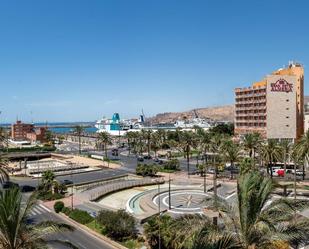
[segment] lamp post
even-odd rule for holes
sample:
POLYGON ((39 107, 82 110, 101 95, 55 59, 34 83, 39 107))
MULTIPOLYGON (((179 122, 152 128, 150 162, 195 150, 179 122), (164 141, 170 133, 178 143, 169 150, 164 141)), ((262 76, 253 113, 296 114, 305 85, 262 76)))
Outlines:
POLYGON ((168 202, 169 206, 169 210, 171 210, 171 185, 170 172, 169 175, 169 180, 168 191, 169 189, 168 193, 169 199, 169 204, 168 202))
POLYGON ((204 175, 203 173, 204 181, 204 193, 206 193, 207 192, 206 187, 206 172, 207 174, 206 167, 206 163, 204 166, 204 175))
POLYGON ((71 172, 71 176, 72 186, 71 190, 72 194, 71 195, 71 208, 73 211, 74 205, 74 198, 73 200, 74 196, 74 190, 73 175, 73 164, 74 163, 70 162, 71 172))
POLYGON ((161 235, 160 226, 161 218, 160 220, 161 212, 160 208, 161 206, 160 191, 160 182, 159 180, 157 181, 158 185, 158 205, 159 221, 158 225, 159 233, 159 242, 158 240, 159 245, 159 249, 161 249, 161 235))

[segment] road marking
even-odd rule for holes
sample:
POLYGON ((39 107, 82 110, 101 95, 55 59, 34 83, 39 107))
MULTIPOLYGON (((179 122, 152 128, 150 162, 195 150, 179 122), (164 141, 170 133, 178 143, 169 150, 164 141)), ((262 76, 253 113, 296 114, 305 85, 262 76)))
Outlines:
POLYGON ((51 210, 43 205, 41 204, 38 206, 42 208, 46 211, 49 212, 51 212, 51 210))
POLYGON ((233 193, 225 198, 226 199, 228 199, 234 196, 235 194, 236 196, 236 192, 233 193))

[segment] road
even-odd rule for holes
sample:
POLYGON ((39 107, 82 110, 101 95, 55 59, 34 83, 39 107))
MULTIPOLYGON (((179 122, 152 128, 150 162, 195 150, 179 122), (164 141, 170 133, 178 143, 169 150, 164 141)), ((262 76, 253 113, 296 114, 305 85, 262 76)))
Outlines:
MULTIPOLYGON (((53 236, 57 239, 65 241, 68 241, 72 243, 80 249, 112 249, 116 248, 106 242, 98 238, 93 235, 86 232, 80 228, 77 227, 75 231, 71 232, 62 232, 53 236)), ((41 204, 37 204, 39 205, 35 205, 30 214, 31 221, 36 223, 38 222, 50 220, 55 221, 61 223, 67 223, 65 219, 57 215, 49 210, 41 204)), ((66 249, 70 247, 57 243, 51 243, 49 246, 54 249, 66 249)))
MULTIPOLYGON (((119 176, 123 176, 127 174, 127 172, 123 170, 119 169, 104 169, 96 171, 82 173, 78 174, 72 174, 72 179, 70 175, 61 176, 57 176, 56 178, 57 180, 62 181, 66 179, 73 180, 74 184, 78 184, 80 183, 107 179, 113 177, 119 176)), ((39 177, 39 179, 19 177, 11 177, 12 181, 17 183, 21 186, 24 185, 28 185, 36 187, 41 180, 39 177)))

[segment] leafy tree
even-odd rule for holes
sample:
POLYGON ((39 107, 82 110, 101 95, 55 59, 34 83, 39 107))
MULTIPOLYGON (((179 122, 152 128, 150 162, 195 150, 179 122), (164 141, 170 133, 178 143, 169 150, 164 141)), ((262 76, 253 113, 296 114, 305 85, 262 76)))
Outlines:
POLYGON ((234 125, 232 124, 217 124, 217 125, 211 128, 210 127, 210 132, 212 133, 224 135, 228 135, 230 136, 234 135, 234 125))
POLYGON ((137 234, 136 227, 135 228, 136 224, 134 217, 123 210, 113 211, 105 210, 101 210, 96 218, 98 223, 104 227, 104 232, 110 237, 118 241, 124 241, 128 239, 135 238, 137 234))
MULTIPOLYGON (((35 224, 28 222, 28 215, 31 211, 35 202, 35 195, 33 195, 27 200, 25 206, 22 202, 22 196, 20 190, 17 188, 12 188, 4 191, 0 191, 0 248, 11 249, 23 249, 46 248, 47 246, 49 236, 59 232, 69 231, 73 231, 72 227, 66 224, 63 224, 52 221, 45 221, 35 224)), ((52 241, 57 242, 72 248, 76 248, 73 244, 67 241, 63 241, 58 239, 52 239, 52 241)))
POLYGON ((145 177, 146 176, 155 176, 157 174, 158 170, 158 169, 157 165, 153 164, 138 164, 136 168, 136 173, 137 175, 141 175, 145 177))

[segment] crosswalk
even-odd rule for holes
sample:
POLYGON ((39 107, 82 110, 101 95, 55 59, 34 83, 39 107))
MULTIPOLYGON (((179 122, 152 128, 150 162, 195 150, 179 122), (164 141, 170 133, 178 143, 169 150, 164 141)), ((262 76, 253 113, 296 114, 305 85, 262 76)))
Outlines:
POLYGON ((41 204, 37 205, 36 205, 31 209, 30 214, 32 216, 42 215, 42 214, 51 212, 52 211, 43 205, 41 204))

